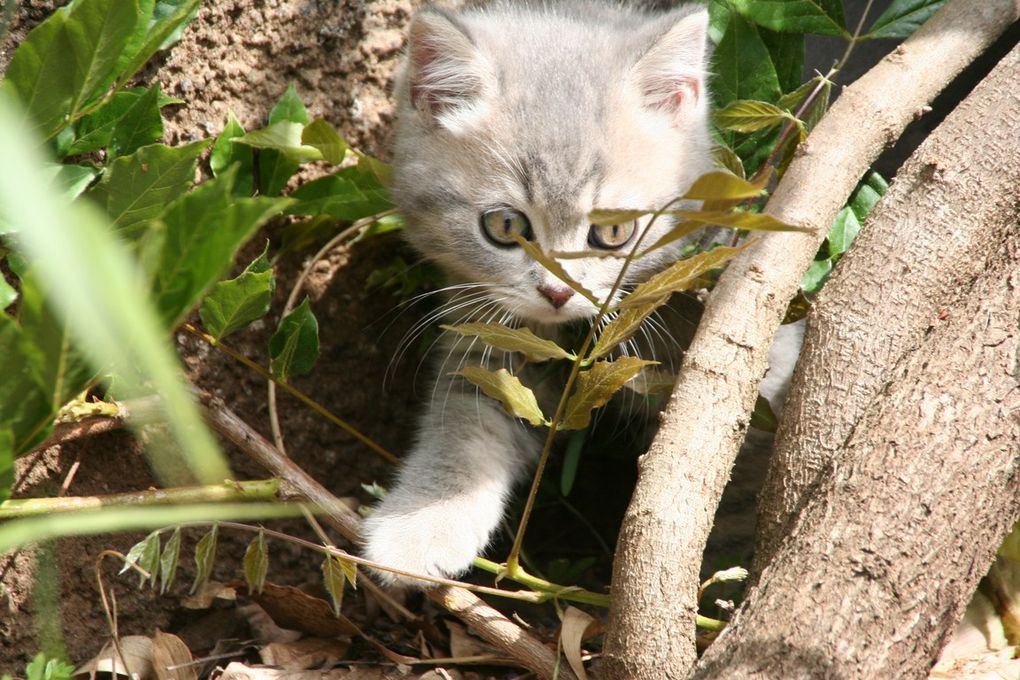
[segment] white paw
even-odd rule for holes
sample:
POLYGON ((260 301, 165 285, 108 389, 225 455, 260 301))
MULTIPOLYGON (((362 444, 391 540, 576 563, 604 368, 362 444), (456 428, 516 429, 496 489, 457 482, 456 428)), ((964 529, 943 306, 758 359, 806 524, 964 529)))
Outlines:
MULTIPOLYGON (((499 519, 498 506, 495 513, 454 500, 444 500, 411 509, 394 509, 385 501, 363 524, 366 543, 363 553, 367 559, 408 573, 445 578, 455 578, 469 569, 474 558, 485 548, 492 530, 499 519)), ((430 587, 436 584, 387 571, 373 570, 384 583, 420 587, 430 587)))

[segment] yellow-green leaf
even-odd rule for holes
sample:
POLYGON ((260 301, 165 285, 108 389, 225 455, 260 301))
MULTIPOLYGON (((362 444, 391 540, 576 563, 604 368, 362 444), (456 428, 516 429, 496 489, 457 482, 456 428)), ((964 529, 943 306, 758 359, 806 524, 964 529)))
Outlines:
POLYGON ((247 547, 243 560, 243 568, 249 592, 261 594, 265 583, 268 571, 268 554, 265 541, 264 530, 260 528, 258 535, 247 547))
POLYGON ((149 581, 154 587, 158 576, 160 561, 160 530, 154 530, 146 538, 132 546, 125 558, 125 563, 120 572, 122 573, 128 570, 132 564, 136 564, 142 569, 148 573, 148 577, 142 576, 139 585, 140 589, 149 581))
POLYGON ((622 357, 614 361, 600 361, 593 364, 590 369, 578 374, 575 389, 567 404, 563 420, 559 426, 560 430, 583 429, 589 425, 591 418, 591 411, 607 403, 613 395, 640 371, 642 367, 656 363, 634 357, 622 357))
POLYGON ((723 145, 716 145, 713 150, 714 157, 717 163, 739 177, 745 177, 746 175, 742 160, 730 147, 723 145))
POLYGON ((271 124, 267 127, 249 132, 242 136, 233 138, 232 142, 243 144, 261 149, 268 149, 279 151, 289 160, 295 163, 302 163, 310 161, 321 160, 324 156, 318 148, 304 143, 302 139, 304 127, 301 123, 286 120, 271 124))
POLYGON ((538 245, 524 239, 518 235, 514 238, 529 256, 574 290, 599 307, 602 303, 595 295, 570 276, 556 260, 544 253, 538 245))
POLYGON ((347 144, 334 127, 322 118, 317 118, 304 128, 301 135, 301 144, 316 148, 322 155, 323 159, 335 165, 340 164, 344 160, 347 150, 347 144))
POLYGON ((605 226, 625 223, 635 220, 654 211, 647 210, 620 209, 595 209, 589 213, 589 220, 592 224, 600 226, 605 226))
POLYGON ((746 244, 735 247, 719 247, 676 262, 670 267, 655 275, 637 287, 621 301, 619 307, 623 309, 639 307, 659 302, 663 298, 675 292, 687 289, 692 284, 704 273, 725 263, 740 251, 746 244))
POLYGON ((643 257, 650 253, 685 237, 705 226, 699 222, 689 221, 681 221, 674 226, 671 230, 661 237, 653 244, 641 252, 639 257, 643 257))
POLYGON ((648 396, 670 394, 676 382, 677 376, 674 372, 658 367, 645 367, 627 384, 628 388, 640 394, 648 396))
POLYGON ((1013 562, 1020 562, 1020 522, 1016 522, 1013 526, 1010 532, 998 550, 998 555, 1013 562))
POLYGON ((812 232, 811 228, 788 224, 783 222, 771 215, 764 213, 709 211, 693 211, 677 210, 670 213, 684 219, 702 223, 754 231, 783 231, 812 232))
POLYGON ((209 531, 201 538, 196 546, 195 553, 196 573, 195 580, 190 592, 194 594, 208 581, 214 564, 218 539, 218 524, 214 523, 209 531))
POLYGON ((718 128, 744 133, 749 133, 773 127, 786 121, 795 119, 790 113, 768 102, 748 100, 738 100, 732 102, 715 114, 715 121, 718 128))
POLYGON ((327 554, 324 561, 321 566, 325 587, 331 599, 334 615, 339 617, 343 599, 346 577, 339 558, 331 554, 327 554))
POLYGON ((597 359, 608 355, 613 349, 633 335, 648 316, 669 299, 669 295, 663 295, 660 299, 649 302, 644 305, 632 307, 621 310, 611 322, 601 332, 590 356, 597 359))
POLYGON ((761 183, 748 181, 728 171, 719 170, 706 173, 697 179, 684 195, 685 198, 700 200, 739 200, 755 198, 761 195, 765 186, 761 183))
POLYGON ((539 362, 554 359, 573 359, 577 357, 550 340, 538 337, 529 328, 511 328, 500 324, 490 323, 466 323, 457 325, 441 325, 443 329, 465 335, 477 337, 488 345, 501 350, 519 352, 525 355, 529 361, 539 362))
POLYGON ((461 376, 480 388, 486 395, 501 402, 505 410, 512 416, 524 419, 534 426, 539 426, 547 422, 531 389, 523 385, 517 377, 512 375, 505 369, 491 371, 478 367, 467 367, 453 374, 461 376))
POLYGON ((171 585, 174 579, 179 561, 180 548, 181 542, 181 527, 177 526, 174 530, 170 538, 167 542, 162 552, 160 559, 160 593, 164 595, 171 585))

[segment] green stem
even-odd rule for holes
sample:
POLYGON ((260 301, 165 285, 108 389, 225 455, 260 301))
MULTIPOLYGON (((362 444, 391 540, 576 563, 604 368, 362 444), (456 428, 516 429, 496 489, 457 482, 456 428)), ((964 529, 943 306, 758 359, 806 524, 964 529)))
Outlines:
POLYGON ((73 512, 116 505, 129 507, 208 502, 229 502, 276 499, 279 488, 279 479, 251 481, 229 481, 222 484, 149 490, 100 496, 35 498, 8 500, 0 503, 0 520, 19 518, 43 514, 73 512))
MULTIPOLYGON (((610 601, 609 595, 597 593, 576 587, 559 585, 530 574, 520 566, 517 573, 508 578, 535 591, 547 594, 550 598, 608 608, 610 601)), ((474 566, 487 572, 497 575, 505 572, 503 565, 477 556, 474 561, 474 566)))

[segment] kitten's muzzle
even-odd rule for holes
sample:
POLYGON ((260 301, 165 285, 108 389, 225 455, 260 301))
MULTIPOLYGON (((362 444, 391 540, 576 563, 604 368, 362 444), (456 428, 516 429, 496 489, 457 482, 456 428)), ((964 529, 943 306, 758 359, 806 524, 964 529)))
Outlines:
POLYGON ((567 287, 562 287, 550 285, 542 285, 537 287, 538 292, 556 309, 561 309, 574 294, 573 290, 567 287))

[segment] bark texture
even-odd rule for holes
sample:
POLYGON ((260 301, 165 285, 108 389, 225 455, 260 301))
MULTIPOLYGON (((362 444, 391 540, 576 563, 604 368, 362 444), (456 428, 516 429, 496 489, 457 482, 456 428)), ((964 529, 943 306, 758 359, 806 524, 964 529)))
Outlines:
POLYGON ((922 678, 934 663, 1020 508, 1020 372, 1020 231, 1015 224, 1003 230, 1002 240, 988 258, 987 269, 969 288, 965 302, 931 332, 919 349, 898 369, 883 398, 865 415, 848 442, 845 457, 810 500, 735 619, 704 655, 694 678, 922 678))
POLYGON ((900 172, 857 240, 821 292, 808 319, 805 342, 779 430, 768 476, 761 497, 756 572, 765 566, 789 529, 789 522, 826 469, 830 467, 859 420, 887 384, 900 361, 919 346, 939 317, 956 313, 951 303, 983 267, 985 254, 993 251, 1005 225, 1013 220, 1020 179, 1020 103, 1014 87, 1020 80, 1020 50, 1017 46, 918 149, 900 172))
POLYGON ((872 161, 958 72, 983 51, 1020 13, 1016 0, 951 0, 911 38, 845 92, 803 146, 769 204, 768 211, 786 221, 815 228, 815 234, 769 234, 732 263, 711 296, 664 415, 662 428, 646 455, 639 462, 639 481, 621 529, 614 567, 610 621, 602 667, 607 678, 685 678, 695 661, 694 628, 699 565, 713 516, 748 421, 765 365, 768 348, 786 307, 835 214, 872 161))

